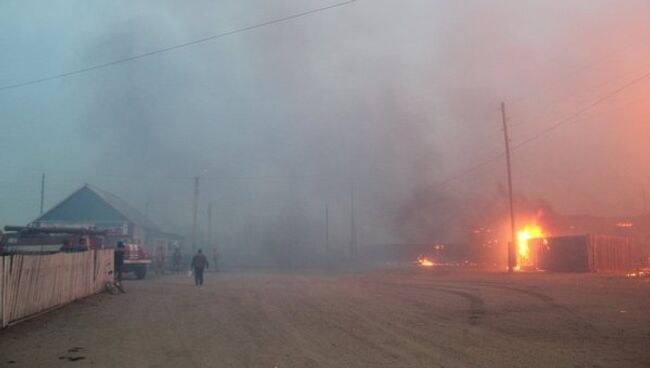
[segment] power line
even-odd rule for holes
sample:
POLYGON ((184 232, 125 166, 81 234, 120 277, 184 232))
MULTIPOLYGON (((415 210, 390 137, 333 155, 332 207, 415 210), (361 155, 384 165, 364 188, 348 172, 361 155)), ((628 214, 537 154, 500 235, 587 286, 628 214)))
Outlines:
POLYGON ((539 132, 533 136, 517 144, 513 148, 515 149, 538 139, 555 130, 561 126, 570 122, 574 119, 605 101, 617 95, 623 91, 650 77, 650 70, 642 75, 634 79, 620 87, 602 96, 591 103, 580 109, 573 114, 560 120, 554 124, 539 132))
MULTIPOLYGON (((512 150, 517 149, 550 133, 563 125, 571 122, 576 118, 607 100, 617 95, 627 89, 650 77, 650 70, 640 76, 598 98, 591 103, 580 109, 574 113, 560 120, 529 138, 513 146, 512 150)), ((480 162, 479 162, 456 174, 440 182, 439 185, 443 186, 463 177, 468 174, 491 163, 500 159, 505 155, 505 151, 480 162)))
MULTIPOLYGON (((574 77, 585 71, 596 67, 609 66, 606 62, 617 57, 621 57, 621 55, 630 50, 638 47, 638 41, 627 42, 625 47, 620 48, 616 50, 610 50, 605 57, 595 58, 590 62, 570 69, 564 72, 565 77, 574 77)), ((523 101, 530 100, 541 93, 538 93, 533 95, 523 97, 508 101, 508 102, 517 104, 523 101)), ((548 85, 546 88, 538 89, 537 92, 549 92, 551 88, 548 85)), ((522 123, 510 125, 514 127, 522 123)), ((539 71, 540 68, 535 68, 539 71)))
MULTIPOLYGON (((640 76, 600 97, 588 105, 580 109, 573 114, 562 119, 531 137, 512 146, 513 151, 527 144, 544 136, 563 125, 572 122, 574 119, 627 89, 650 77, 650 70, 640 76)), ((489 164, 498 160, 504 156, 506 152, 502 151, 459 172, 438 183, 439 186, 444 186, 469 174, 489 164)), ((273 180, 320 177, 322 175, 305 175, 301 176, 269 176, 215 177, 206 177, 206 180, 273 180)), ((132 180, 133 176, 116 176, 109 176, 115 179, 125 179, 132 180)), ((189 177, 176 177, 170 178, 166 178, 185 181, 192 179, 189 177)), ((40 173, 43 170, 32 169, 31 171, 40 173)), ((13 168, 18 169, 20 168, 4 166, 4 168, 13 168)), ((110 177, 101 174, 97 176, 110 177)))
MULTIPOLYGON (((492 161, 489 161, 472 166, 469 170, 465 170, 457 175, 456 175, 451 179, 447 179, 441 182, 445 184, 465 175, 466 171, 470 172, 483 166, 486 164, 498 159, 505 155, 505 152, 501 152, 499 155, 492 157, 493 150, 479 155, 482 156, 490 156, 492 161)), ((538 118, 528 119, 524 122, 520 122, 511 124, 508 125, 511 128, 522 126, 528 124, 530 121, 539 120, 546 114, 538 114, 538 118)), ((612 84, 609 80, 607 82, 599 84, 598 88, 612 84)), ((501 130, 489 131, 490 135, 497 133, 502 134, 501 130)), ((582 111, 575 114, 577 116, 584 112, 582 111)), ((632 84, 639 82, 633 79, 632 84)), ((647 77, 645 75, 641 77, 641 80, 647 77)), ((523 99, 519 99, 514 101, 519 101, 523 99)), ((515 145, 512 149, 517 148, 515 145)), ((536 136, 533 140, 538 138, 536 136)), ((624 86, 626 88, 630 86, 624 86)), ((589 109, 588 107, 585 111, 589 109)))
MULTIPOLYGON (((624 75, 626 76, 612 78, 597 85, 591 87, 591 89, 600 89, 604 87, 608 87, 611 85, 615 84, 620 80, 624 80, 628 78, 628 75, 624 75)), ((527 119, 527 121, 520 122, 509 125, 512 127, 518 127, 524 125, 526 125, 528 122, 536 120, 540 120, 542 115, 538 115, 538 117, 537 118, 527 119)), ((559 99, 566 98, 564 97, 560 97, 559 99)), ((647 67, 646 63, 643 67, 647 67)), ((632 73, 629 75, 633 75, 632 73)))
POLYGON ((265 27, 325 11, 351 4, 358 0, 349 0, 344 2, 339 3, 306 11, 241 28, 221 33, 207 37, 168 47, 155 50, 125 58, 119 59, 104 63, 95 65, 80 69, 14 84, 0 86, 0 91, 19 88, 31 85, 64 78, 105 68, 156 55, 191 46, 215 40, 236 34, 253 30, 265 27))

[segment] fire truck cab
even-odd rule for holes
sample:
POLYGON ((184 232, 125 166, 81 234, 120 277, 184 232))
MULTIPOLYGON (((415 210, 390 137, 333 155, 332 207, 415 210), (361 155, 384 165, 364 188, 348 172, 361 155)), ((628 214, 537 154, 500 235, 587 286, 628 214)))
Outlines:
POLYGON ((152 262, 150 258, 143 248, 137 244, 131 244, 125 243, 124 253, 124 263, 122 272, 133 272, 137 279, 145 279, 148 265, 152 262))
POLYGON ((100 231, 84 229, 53 228, 47 229, 42 229, 30 227, 16 226, 6 226, 5 231, 0 238, 0 254, 51 254, 60 252, 83 251, 104 248, 104 233, 100 231))
MULTIPOLYGON (((0 238, 0 254, 52 254, 62 252, 74 252, 98 249, 114 249, 113 242, 107 240, 107 231, 81 228, 70 228, 56 227, 44 228, 24 226, 5 226, 5 231, 0 238)), ((145 279, 148 265, 151 261, 148 255, 140 245, 125 242, 125 248, 123 272, 133 272, 137 279, 145 279)))

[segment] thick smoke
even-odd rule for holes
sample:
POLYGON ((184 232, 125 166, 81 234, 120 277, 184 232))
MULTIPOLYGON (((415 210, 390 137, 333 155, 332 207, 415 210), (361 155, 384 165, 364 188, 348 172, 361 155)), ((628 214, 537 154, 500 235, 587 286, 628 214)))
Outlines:
MULTIPOLYGON (((577 16, 592 33, 608 23, 599 6, 556 19, 553 27, 538 23, 534 11, 549 17, 557 10, 554 6, 498 4, 438 7, 441 12, 428 20, 415 17, 409 31, 433 35, 429 43, 378 21, 391 19, 385 12, 361 3, 331 13, 238 36, 218 43, 146 61, 147 65, 127 65, 117 80, 106 81, 106 89, 97 95, 97 105, 92 107, 107 154, 115 156, 136 179, 141 171, 149 182, 147 194, 157 207, 168 200, 176 205, 157 213, 160 221, 187 233, 189 208, 190 177, 207 167, 209 173, 202 181, 201 208, 216 200, 218 240, 229 247, 285 266, 323 255, 324 206, 330 206, 332 247, 344 255, 349 239, 349 185, 356 184, 357 230, 361 244, 451 242, 466 241, 468 230, 478 223, 502 219, 507 212, 502 159, 447 185, 438 185, 449 176, 501 149, 498 101, 514 99, 512 117, 543 114, 547 95, 558 95, 559 80, 550 86, 554 93, 538 92, 539 75, 562 74, 599 54, 584 44, 589 32, 566 36, 577 16), (377 18, 357 25, 368 11, 377 18), (457 18, 459 22, 449 22, 443 13, 457 18), (539 105, 530 103, 529 98, 541 99, 539 105), (512 17, 508 26, 502 24, 507 17, 512 17)), ((560 181, 552 194, 518 178, 527 173, 520 163, 540 161, 527 155, 531 150, 546 158, 555 155, 542 145, 514 154, 518 198, 529 195, 561 199, 561 188, 567 181, 560 181)), ((136 25, 148 19, 131 19, 115 35, 108 35, 98 48, 117 46, 126 55, 133 53, 131 36, 136 25)), ((575 83, 586 85, 608 76, 608 71, 589 71, 575 83)), ((293 3, 260 12, 261 18, 291 12, 293 3)), ((517 207, 520 214, 535 213, 541 207, 519 199, 517 207)), ((141 39, 150 39, 167 27, 161 23, 160 30, 139 28, 141 39)), ((513 130, 513 141, 524 139, 525 124, 513 130)), ((412 17, 418 9, 405 7, 396 14, 412 17)), ((532 134, 549 123, 541 121, 527 134, 532 134)))
MULTIPOLYGON (((589 1, 569 3, 495 1, 491 2, 358 1, 344 7, 82 75, 46 91, 66 96, 59 104, 69 111, 51 116, 69 116, 69 129, 82 133, 72 137, 72 149, 80 152, 78 162, 56 153, 35 170, 53 172, 50 183, 60 196, 86 181, 125 197, 168 230, 188 235, 191 224, 193 177, 206 170, 200 181, 200 239, 206 241, 208 203, 214 203, 214 238, 221 247, 242 259, 258 257, 262 263, 288 265, 308 263, 323 257, 325 238, 325 207, 329 209, 331 254, 344 257, 350 240, 350 187, 355 187, 355 216, 360 247, 400 243, 464 242, 476 224, 500 221, 507 216, 504 159, 491 159, 503 151, 499 103, 506 102, 514 146, 514 180, 517 198, 540 198, 558 213, 629 213, 639 210, 639 196, 648 181, 646 137, 650 112, 641 97, 649 94, 647 81, 594 108, 525 146, 518 145, 648 69, 650 43, 634 41, 648 38, 648 6, 642 2, 589 1), (60 172, 55 162, 66 162, 68 175, 60 172), (462 175, 467 168, 486 161, 490 162, 462 175)), ((139 4, 85 11, 88 18, 104 20, 73 47, 79 58, 88 65, 121 58, 310 9, 327 3, 289 0, 273 2, 206 2, 195 6, 173 2, 154 8, 139 4)), ((27 115, 28 106, 16 98, 13 115, 27 115)), ((517 204, 522 213, 539 209, 522 199, 517 204)), ((81 14, 59 15, 61 21, 81 14)))

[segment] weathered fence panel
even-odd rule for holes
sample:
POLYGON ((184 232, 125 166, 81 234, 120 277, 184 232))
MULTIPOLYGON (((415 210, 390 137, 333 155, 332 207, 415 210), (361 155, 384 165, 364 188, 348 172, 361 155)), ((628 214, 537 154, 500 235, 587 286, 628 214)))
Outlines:
POLYGON ((1 257, 0 268, 0 315, 2 328, 13 322, 47 310, 99 292, 103 289, 106 282, 112 280, 113 260, 113 250, 108 249, 73 253, 62 253, 47 255, 10 255, 1 257))

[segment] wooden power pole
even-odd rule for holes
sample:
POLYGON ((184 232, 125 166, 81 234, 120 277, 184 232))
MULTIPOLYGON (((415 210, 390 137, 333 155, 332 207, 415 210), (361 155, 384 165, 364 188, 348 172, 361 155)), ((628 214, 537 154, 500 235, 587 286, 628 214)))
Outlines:
POLYGON ((207 245, 208 247, 212 247, 212 210, 213 204, 211 201, 208 205, 207 218, 208 216, 207 233, 207 245))
POLYGON ((505 109, 505 105, 502 101, 501 106, 501 111, 505 144, 506 153, 507 171, 509 198, 510 215, 511 223, 511 240, 508 244, 507 250, 508 252, 508 272, 513 272, 514 268, 515 254, 515 242, 517 241, 516 234, 515 216, 513 196, 510 149, 510 143, 507 126, 507 121, 505 109))
POLYGON ((350 238, 349 253, 351 258, 355 256, 357 252, 357 236, 355 220, 354 207, 354 184, 351 184, 350 189, 350 198, 351 202, 350 215, 350 221, 351 231, 350 238))
POLYGON ((45 173, 42 173, 41 187, 40 206, 40 215, 42 215, 44 211, 44 205, 45 185, 45 173))
POLYGON ((198 205, 199 183, 199 177, 198 175, 194 177, 194 188, 193 207, 193 211, 192 234, 192 253, 196 252, 197 240, 197 217, 198 205))

